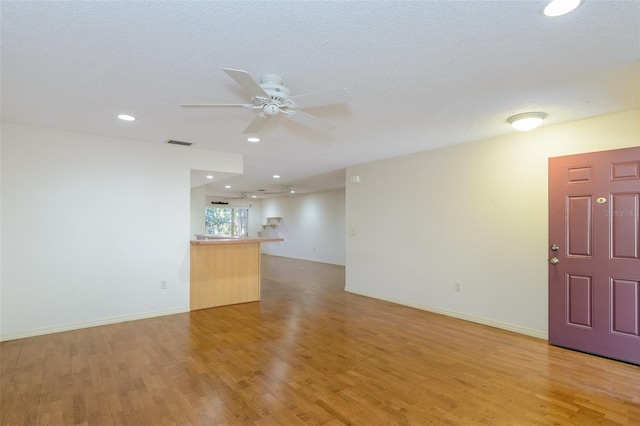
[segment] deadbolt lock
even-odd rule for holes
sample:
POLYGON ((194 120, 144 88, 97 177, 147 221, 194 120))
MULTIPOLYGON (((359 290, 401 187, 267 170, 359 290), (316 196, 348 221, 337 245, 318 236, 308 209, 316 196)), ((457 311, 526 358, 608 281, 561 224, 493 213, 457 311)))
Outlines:
POLYGON ((554 244, 551 246, 551 250, 553 251, 557 251, 559 248, 560 247, 556 244, 554 244))

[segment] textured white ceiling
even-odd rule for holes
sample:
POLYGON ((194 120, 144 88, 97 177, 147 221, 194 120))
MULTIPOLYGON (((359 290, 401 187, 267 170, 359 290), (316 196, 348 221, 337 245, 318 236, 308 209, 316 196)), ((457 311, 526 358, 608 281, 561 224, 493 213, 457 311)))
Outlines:
POLYGON ((146 141, 160 144, 172 139, 193 142, 196 148, 239 153, 245 155, 245 175, 209 185, 209 193, 219 193, 227 182, 238 192, 279 189, 280 185, 292 185, 300 192, 343 186, 347 166, 514 132, 504 120, 511 115, 536 109, 549 113, 545 126, 640 107, 640 1, 586 0, 573 14, 553 19, 540 16, 546 0, 514 1, 355 1, 310 2, 304 1, 133 1, 1 2, 1 71, 3 120, 146 141), (293 95, 347 87, 355 100, 350 104, 306 110, 340 126, 329 135, 316 133, 280 117, 268 123, 259 144, 249 144, 241 133, 254 116, 252 111, 244 109, 187 110, 177 106, 181 103, 247 103, 245 91, 222 71, 223 67, 248 70, 257 80, 264 73, 280 74, 293 95), (116 114, 125 112, 139 118, 131 124, 115 119, 116 114), (275 172, 283 177, 276 183, 271 177, 275 172))

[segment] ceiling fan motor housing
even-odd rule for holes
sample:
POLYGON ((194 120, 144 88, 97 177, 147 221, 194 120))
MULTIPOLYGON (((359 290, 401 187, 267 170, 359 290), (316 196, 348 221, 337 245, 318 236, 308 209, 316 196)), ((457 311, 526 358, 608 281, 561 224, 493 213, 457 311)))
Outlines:
POLYGON ((264 90, 268 94, 272 100, 278 104, 282 104, 284 101, 290 97, 290 92, 288 88, 282 85, 283 81, 282 78, 277 75, 273 74, 266 74, 261 77, 261 81, 260 85, 264 90))

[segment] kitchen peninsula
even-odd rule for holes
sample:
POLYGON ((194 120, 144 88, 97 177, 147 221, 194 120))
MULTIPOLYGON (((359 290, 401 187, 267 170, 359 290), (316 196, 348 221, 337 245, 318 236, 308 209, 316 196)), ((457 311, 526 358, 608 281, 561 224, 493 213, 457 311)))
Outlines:
POLYGON ((260 243, 281 242, 284 238, 214 238, 192 240, 190 250, 190 310, 195 310, 227 305, 256 301, 260 301, 260 243))

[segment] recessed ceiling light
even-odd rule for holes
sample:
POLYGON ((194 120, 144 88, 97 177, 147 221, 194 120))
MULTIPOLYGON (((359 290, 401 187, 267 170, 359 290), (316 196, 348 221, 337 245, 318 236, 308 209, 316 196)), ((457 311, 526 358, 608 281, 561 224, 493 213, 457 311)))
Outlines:
POLYGON ((211 175, 207 175, 206 178, 208 179, 212 179, 215 178, 211 175))
POLYGON ((538 127, 543 121, 547 116, 547 114, 543 112, 529 112, 515 115, 508 118, 507 121, 516 129, 522 131, 527 131, 532 130, 538 127))
POLYGON ((130 115, 125 114, 121 114, 117 116, 120 119, 126 121, 135 121, 135 117, 134 117, 130 115))
POLYGON ((230 189, 232 187, 229 185, 225 185, 226 190, 227 189, 230 189))
POLYGON ((295 194, 297 192, 294 190, 290 190, 291 195, 292 194, 295 194))
POLYGON ((256 143, 260 141, 260 138, 256 137, 250 137, 246 140, 249 142, 256 143))
POLYGON ((257 196, 255 195, 250 196, 253 198, 257 198, 257 196))
POLYGON ((552 0, 543 10, 543 15, 549 17, 554 17, 561 16, 567 14, 571 12, 581 5, 582 0, 552 0))
POLYGON ((280 175, 273 175, 274 180, 275 179, 279 179, 280 177, 280 175))

